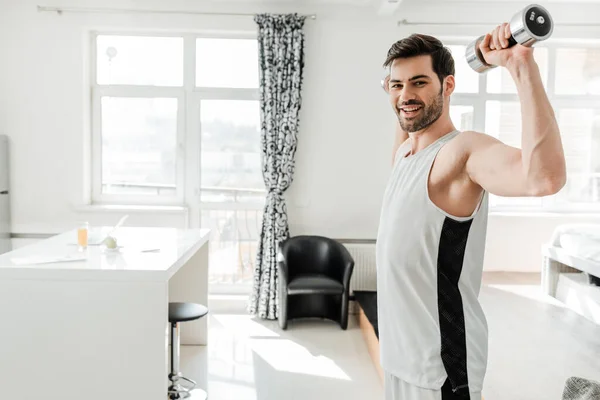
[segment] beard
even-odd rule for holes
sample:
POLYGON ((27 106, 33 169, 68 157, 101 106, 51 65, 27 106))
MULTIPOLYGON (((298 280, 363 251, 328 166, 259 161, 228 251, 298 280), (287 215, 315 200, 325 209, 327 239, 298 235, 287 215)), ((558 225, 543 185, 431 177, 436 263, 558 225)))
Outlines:
POLYGON ((439 119, 443 111, 443 107, 444 101, 442 92, 440 91, 439 95, 434 98, 430 105, 426 105, 415 101, 409 101, 402 106, 419 105, 423 106, 422 112, 415 118, 408 120, 403 117, 400 108, 396 107, 397 116, 401 127, 405 132, 416 132, 425 129, 439 119))

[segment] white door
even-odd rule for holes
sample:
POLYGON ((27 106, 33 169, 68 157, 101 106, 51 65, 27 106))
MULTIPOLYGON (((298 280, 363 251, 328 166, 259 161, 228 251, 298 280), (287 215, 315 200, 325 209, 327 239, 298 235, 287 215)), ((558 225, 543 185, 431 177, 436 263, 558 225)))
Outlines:
POLYGON ((265 196, 264 182, 262 176, 259 103, 256 99, 215 99, 199 98, 196 102, 195 116, 198 130, 200 154, 200 189, 198 210, 194 217, 198 219, 194 225, 210 228, 212 232, 210 247, 209 286, 210 293, 249 293, 251 287, 265 196))
POLYGON ((199 37, 189 46, 194 58, 194 81, 186 83, 191 90, 188 96, 186 116, 187 134, 186 164, 187 181, 195 180, 196 184, 190 185, 185 197, 192 206, 189 225, 193 227, 206 227, 212 230, 209 259, 209 292, 214 293, 250 293, 265 194, 262 175, 258 79, 258 48, 256 38, 252 36, 232 36, 227 38, 199 37))

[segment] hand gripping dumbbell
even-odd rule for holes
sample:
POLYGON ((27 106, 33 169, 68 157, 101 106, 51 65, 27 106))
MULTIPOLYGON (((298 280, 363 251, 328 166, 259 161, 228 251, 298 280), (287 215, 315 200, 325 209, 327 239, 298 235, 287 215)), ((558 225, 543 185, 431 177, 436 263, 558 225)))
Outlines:
MULTIPOLYGON (((509 48, 517 44, 530 47, 535 43, 549 38, 553 31, 553 21, 548 11, 542 6, 535 4, 531 4, 518 12, 512 18, 509 23, 511 35, 509 39, 509 48)), ((479 46, 485 35, 483 35, 470 43, 466 48, 465 55, 468 65, 477 72, 482 73, 497 66, 488 64, 481 53, 479 46)))

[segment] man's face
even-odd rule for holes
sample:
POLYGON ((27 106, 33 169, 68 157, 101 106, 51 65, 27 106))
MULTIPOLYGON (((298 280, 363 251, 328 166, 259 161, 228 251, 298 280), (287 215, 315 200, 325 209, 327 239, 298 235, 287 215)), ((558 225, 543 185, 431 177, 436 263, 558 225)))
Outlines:
POLYGON ((432 67, 431 56, 425 55, 410 58, 394 60, 391 67, 389 86, 390 101, 396 112, 402 129, 407 132, 415 132, 425 129, 439 119, 444 111, 444 100, 452 91, 449 87, 453 87, 453 77, 447 77, 445 81, 448 85, 442 85, 432 67))

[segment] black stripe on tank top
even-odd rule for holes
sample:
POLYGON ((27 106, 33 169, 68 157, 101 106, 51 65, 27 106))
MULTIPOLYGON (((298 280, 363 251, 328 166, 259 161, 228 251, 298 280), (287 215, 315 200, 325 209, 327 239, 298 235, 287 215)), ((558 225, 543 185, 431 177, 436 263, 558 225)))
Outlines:
POLYGON ((441 357, 448 376, 448 383, 455 397, 445 397, 469 400, 469 385, 467 373, 467 355, 464 312, 462 299, 458 284, 462 270, 467 240, 472 220, 464 221, 457 221, 447 217, 443 224, 439 246, 437 267, 438 273, 438 306, 441 340, 441 357))

